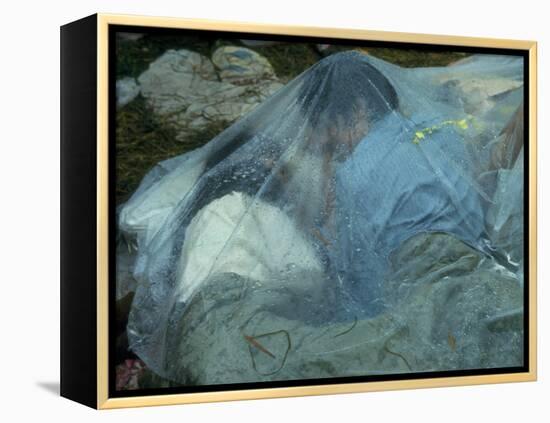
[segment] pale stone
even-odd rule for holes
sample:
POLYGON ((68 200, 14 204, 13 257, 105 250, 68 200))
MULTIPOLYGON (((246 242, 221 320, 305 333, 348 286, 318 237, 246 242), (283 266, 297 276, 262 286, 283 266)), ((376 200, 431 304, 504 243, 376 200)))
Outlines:
POLYGON ((275 79, 275 73, 271 65, 268 60, 256 52, 250 49, 236 46, 225 46, 217 49, 212 56, 212 61, 219 70, 220 76, 223 80, 236 84, 247 84, 261 80, 270 79, 275 79))
POLYGON ((125 32, 118 32, 117 35, 118 39, 122 41, 136 41, 142 38, 145 34, 141 33, 125 32))
POLYGON ((117 107, 122 107, 135 99, 139 95, 140 91, 140 87, 136 82, 135 78, 130 77, 126 77, 121 79, 116 82, 116 87, 117 107))
POLYGON ((188 50, 170 50, 154 61, 138 79, 142 94, 153 107, 156 113, 167 117, 178 129, 177 139, 185 140, 189 129, 201 129, 213 122, 233 122, 253 109, 283 86, 275 77, 272 67, 266 59, 251 50, 240 48, 221 47, 214 54, 217 66, 221 67, 218 73, 213 63, 206 57, 188 50), (235 73, 234 60, 238 60, 240 65, 250 67, 243 73, 235 73))
POLYGON ((442 85, 448 90, 448 96, 453 98, 462 104, 465 112, 471 114, 484 113, 492 109, 496 104, 493 97, 506 93, 519 88, 523 86, 522 81, 504 78, 490 78, 484 79, 467 77, 463 78, 447 78, 441 81, 442 85))

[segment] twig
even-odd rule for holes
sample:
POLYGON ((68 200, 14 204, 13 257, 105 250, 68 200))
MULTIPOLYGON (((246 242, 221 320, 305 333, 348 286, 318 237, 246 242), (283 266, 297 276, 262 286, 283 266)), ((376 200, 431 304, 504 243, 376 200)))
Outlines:
POLYGON ((268 350, 257 341, 254 337, 246 335, 243 335, 246 341, 274 359, 275 359, 275 356, 268 350))
POLYGON ((279 372, 284 366, 289 352, 291 348, 291 339, 288 331, 284 330, 277 330, 279 331, 270 332, 255 336, 255 337, 244 335, 245 340, 263 352, 269 355, 273 358, 275 358, 275 356, 259 343, 256 339, 267 336, 274 335, 281 333, 285 334, 287 338, 288 346, 284 354, 280 367, 274 371, 269 373, 263 373, 258 370, 253 356, 251 348, 249 346, 249 351, 251 358, 253 367, 256 372, 263 376, 270 376, 275 374, 279 372))
POLYGON ((358 322, 358 320, 356 316, 355 315, 354 321, 350 328, 349 328, 342 332, 334 336, 334 338, 344 335, 350 332, 354 329, 358 322))
POLYGON ((390 354, 394 355, 402 359, 410 371, 412 371, 412 368, 407 360, 404 356, 399 353, 389 350, 390 349, 386 346, 388 345, 384 345, 384 349, 390 354))

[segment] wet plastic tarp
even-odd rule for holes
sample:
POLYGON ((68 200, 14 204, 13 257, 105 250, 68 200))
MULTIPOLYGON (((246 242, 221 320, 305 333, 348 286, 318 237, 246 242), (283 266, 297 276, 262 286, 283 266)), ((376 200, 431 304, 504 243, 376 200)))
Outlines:
MULTIPOLYGON (((202 340, 192 346, 192 351, 211 348, 213 342, 233 342, 223 335, 231 322, 242 330, 253 316, 237 315, 254 301, 255 309, 310 330, 381 320, 385 316, 399 317, 400 306, 418 296, 417 286, 434 277, 436 267, 418 263, 410 240, 444 234, 449 243, 463 244, 466 252, 521 283, 523 259, 523 60, 513 56, 476 55, 448 67, 405 69, 356 51, 334 54, 321 60, 198 150, 159 163, 144 179, 138 189, 124 206, 119 217, 119 229, 136 240, 138 254, 134 273, 138 284, 127 327, 131 349, 156 373, 178 383, 207 383, 182 371, 196 355, 182 353, 191 349, 181 337, 197 326, 209 324, 211 340, 202 340), (204 287, 215 283, 221 293, 226 282, 231 300, 221 295, 214 310, 204 306, 204 287), (236 305, 229 314, 216 316, 216 309, 222 310, 226 300, 236 305), (202 303, 203 311, 189 315, 189 303, 202 303), (409 257, 395 269, 395 257, 409 257), (235 295, 235 277, 243 283, 235 295)), ((236 341, 256 350, 260 342, 243 333, 236 341)), ((371 365, 361 375, 387 371, 387 365, 371 365)), ((289 371, 272 378, 305 377, 289 371)), ((239 376, 226 374, 227 382, 240 382, 239 376)), ((474 266, 465 275, 469 277, 480 268, 474 266)), ((456 260, 439 256, 437 263, 456 260)), ((258 379, 272 377, 258 370, 258 379)), ((452 345, 456 334, 445 339, 452 345)), ((490 309, 487 314, 507 311, 490 309)), ((304 376, 316 377, 314 370, 304 376)), ((332 376, 345 371, 337 368, 332 376)), ((304 356, 302 364, 312 359, 304 356)))

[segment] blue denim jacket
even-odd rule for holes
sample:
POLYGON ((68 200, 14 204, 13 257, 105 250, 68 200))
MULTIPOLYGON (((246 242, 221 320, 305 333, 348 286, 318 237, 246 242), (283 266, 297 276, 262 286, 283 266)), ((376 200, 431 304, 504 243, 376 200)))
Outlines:
MULTIPOLYGON (((451 234, 475 248, 483 249, 485 234, 483 212, 480 195, 473 178, 464 141, 464 128, 460 129, 449 120, 434 118, 416 124, 397 113, 391 113, 376 124, 336 172, 338 251, 332 252, 331 262, 337 278, 349 295, 349 300, 366 315, 376 315, 385 308, 381 289, 384 277, 388 270, 390 254, 411 236, 421 232, 443 232, 451 234)), ((465 121, 458 121, 465 127, 465 121)))

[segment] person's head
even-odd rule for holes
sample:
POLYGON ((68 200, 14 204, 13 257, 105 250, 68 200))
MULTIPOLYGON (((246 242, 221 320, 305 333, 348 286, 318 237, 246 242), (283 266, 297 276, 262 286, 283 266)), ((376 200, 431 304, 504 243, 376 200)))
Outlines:
POLYGON ((364 54, 357 51, 348 51, 329 56, 312 66, 306 73, 298 94, 298 101, 310 129, 310 148, 319 152, 330 154, 338 159, 350 153, 358 142, 365 137, 374 123, 398 107, 398 99, 396 91, 390 82, 380 71, 370 64, 364 54))

